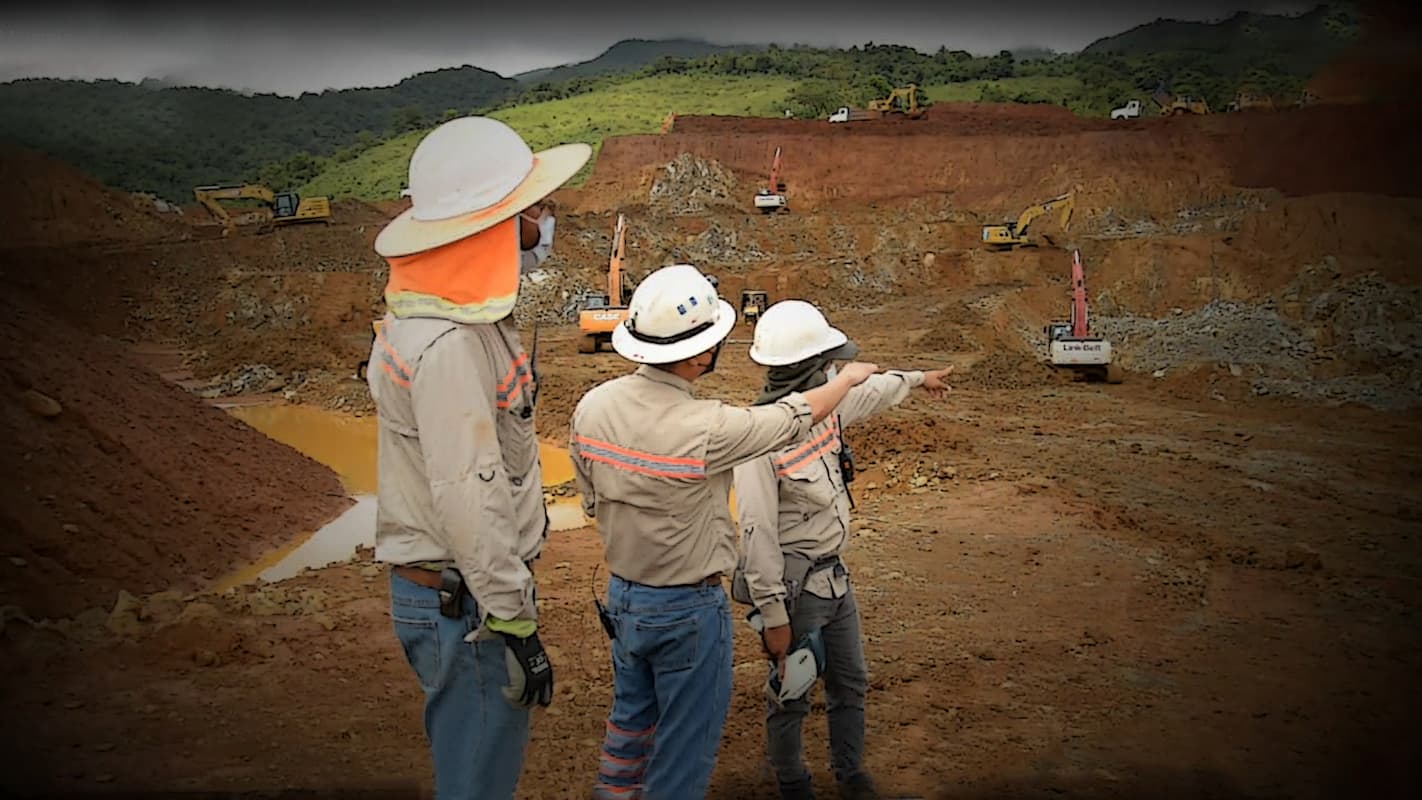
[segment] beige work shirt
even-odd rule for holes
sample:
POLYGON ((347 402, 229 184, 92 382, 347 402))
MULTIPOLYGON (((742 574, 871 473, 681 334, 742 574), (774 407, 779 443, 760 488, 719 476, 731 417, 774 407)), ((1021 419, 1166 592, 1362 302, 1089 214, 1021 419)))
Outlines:
POLYGON ((511 319, 491 324, 463 324, 436 318, 396 318, 387 314, 373 348, 367 377, 378 412, 378 505, 376 527, 376 559, 402 565, 452 563, 460 570, 484 618, 536 619, 532 576, 527 564, 540 555, 549 523, 543 499, 539 449, 534 428, 532 366, 511 319))
MULTIPOLYGON (((813 428, 805 441, 736 467, 733 474, 742 536, 742 565, 751 597, 769 628, 789 623, 785 606, 784 551, 798 553, 814 561, 842 555, 849 541, 849 499, 838 461, 842 446, 841 431, 904 401, 912 389, 923 384, 924 372, 890 371, 874 375, 849 391, 833 413, 813 428)), ((848 590, 848 570, 827 568, 808 576, 803 590, 823 598, 841 598, 848 590)))
POLYGON ((736 562, 736 531, 728 509, 733 467, 764 456, 804 436, 812 426, 812 410, 802 394, 792 394, 774 404, 751 408, 732 407, 718 400, 694 398, 689 381, 644 364, 631 374, 597 385, 582 398, 572 416, 570 450, 585 513, 596 520, 610 571, 622 579, 650 586, 691 585, 718 573, 729 574, 736 562))

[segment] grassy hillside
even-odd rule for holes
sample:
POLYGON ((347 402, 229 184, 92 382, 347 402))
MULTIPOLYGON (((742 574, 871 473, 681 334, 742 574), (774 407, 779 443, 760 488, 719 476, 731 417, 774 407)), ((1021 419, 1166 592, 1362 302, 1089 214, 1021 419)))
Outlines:
POLYGON ((520 73, 512 77, 523 84, 553 83, 580 78, 588 78, 634 71, 654 63, 662 57, 694 59, 721 52, 763 49, 759 46, 737 45, 716 45, 700 40, 684 39, 651 40, 631 39, 617 42, 597 57, 588 61, 520 73))
MULTIPOLYGON (((642 78, 574 97, 501 109, 490 114, 512 126, 536 149, 578 140, 599 146, 604 137, 621 134, 658 132, 669 113, 726 114, 753 116, 777 116, 783 113, 782 101, 793 82, 784 78, 763 76, 725 77, 665 75, 642 78)), ((344 163, 332 165, 303 188, 306 193, 378 199, 394 199, 405 186, 409 159, 423 132, 411 132, 381 144, 344 163)))

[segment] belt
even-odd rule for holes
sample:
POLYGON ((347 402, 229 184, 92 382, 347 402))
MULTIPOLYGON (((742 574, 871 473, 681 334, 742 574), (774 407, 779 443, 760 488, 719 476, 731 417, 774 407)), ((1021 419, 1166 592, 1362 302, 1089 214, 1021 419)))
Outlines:
POLYGON ((702 579, 702 580, 687 584, 663 585, 658 586, 656 585, 645 584, 623 578, 614 574, 619 580, 648 588, 692 588, 717 586, 722 585, 723 576, 721 572, 717 572, 702 579))
POLYGON ((394 565, 392 571, 395 575, 423 586, 438 590, 442 585, 441 573, 422 568, 399 565, 394 565))
MULTIPOLYGON (((395 575, 426 587, 438 590, 442 587, 441 573, 424 568, 401 565, 393 565, 392 570, 395 575)), ((525 566, 532 572, 533 568, 533 562, 525 562, 525 566)))

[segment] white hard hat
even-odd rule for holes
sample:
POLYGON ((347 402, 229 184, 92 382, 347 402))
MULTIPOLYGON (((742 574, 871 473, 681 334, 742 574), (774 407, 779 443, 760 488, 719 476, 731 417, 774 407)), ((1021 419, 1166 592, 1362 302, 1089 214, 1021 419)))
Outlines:
POLYGON ((711 281, 694 266, 685 263, 661 268, 648 275, 636 288, 630 300, 627 319, 615 328, 612 335, 612 345, 619 354, 634 362, 648 364, 667 364, 693 357, 710 349, 725 338, 736 325, 736 313, 733 307, 719 297, 711 281))
POLYGON ((395 257, 432 249, 487 230, 541 200, 574 176, 591 157, 591 147, 583 143, 566 144, 534 153, 515 130, 499 120, 485 117, 462 117, 444 123, 422 138, 410 159, 408 176, 409 188, 402 192, 412 198, 412 207, 390 222, 377 237, 374 247, 380 256, 395 257))
POLYGON ((857 355, 858 349, 843 332, 829 325, 822 313, 813 304, 800 300, 785 300, 772 305, 762 314, 755 327, 750 356, 754 362, 767 366, 781 366, 795 364, 822 354, 829 354, 838 359, 849 359, 857 355))

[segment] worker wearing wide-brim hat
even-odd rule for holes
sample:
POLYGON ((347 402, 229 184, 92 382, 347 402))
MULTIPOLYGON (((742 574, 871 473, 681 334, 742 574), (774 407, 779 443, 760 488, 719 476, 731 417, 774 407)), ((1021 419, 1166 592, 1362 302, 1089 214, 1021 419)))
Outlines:
POLYGON ((523 768, 531 705, 551 703, 554 671, 538 638, 533 569, 548 530, 534 417, 538 375, 512 320, 521 272, 542 262, 551 250, 554 220, 544 200, 589 161, 591 147, 574 143, 534 153, 514 130, 493 118, 469 117, 451 120, 430 132, 417 147, 408 166, 411 206, 377 236, 374 249, 390 263, 385 315, 372 348, 367 378, 378 412, 379 461, 376 559, 391 564, 391 613, 397 638, 425 694, 423 720, 433 756, 437 800, 513 798, 523 768))
POLYGON ((849 364, 837 379, 805 393, 792 393, 760 408, 737 407, 692 395, 692 383, 713 370, 724 340, 736 324, 735 311, 696 267, 684 264, 659 268, 644 279, 631 296, 627 319, 614 330, 612 344, 619 355, 639 365, 635 372, 597 385, 581 398, 571 418, 570 450, 585 513, 596 521, 610 572, 606 623, 611 630, 615 686, 594 797, 686 800, 705 796, 716 760, 732 685, 732 625, 722 579, 736 563, 736 533, 727 505, 733 467, 791 444, 823 418, 849 389, 877 369, 869 364, 849 364))
MULTIPOLYGON (((858 608, 842 555, 848 545, 853 465, 841 431, 903 402, 915 386, 942 397, 951 367, 927 372, 891 370, 873 376, 851 389, 833 411, 803 441, 740 465, 734 470, 743 557, 733 579, 733 599, 752 605, 759 614, 765 649, 781 671, 789 650, 814 631, 822 647, 831 763, 843 797, 861 800, 878 796, 873 781, 863 766, 865 702, 867 679, 858 608)), ((831 326, 817 307, 803 300, 784 300, 769 307, 756 324, 750 357, 767 368, 766 385, 755 404, 773 404, 789 393, 807 391, 835 379, 834 362, 857 358, 860 348, 841 331, 831 326)), ((783 799, 813 799, 811 777, 802 758, 801 729, 810 704, 802 693, 788 698, 774 692, 767 709, 767 749, 783 799)), ((816 674, 796 686, 807 690, 816 674)))

